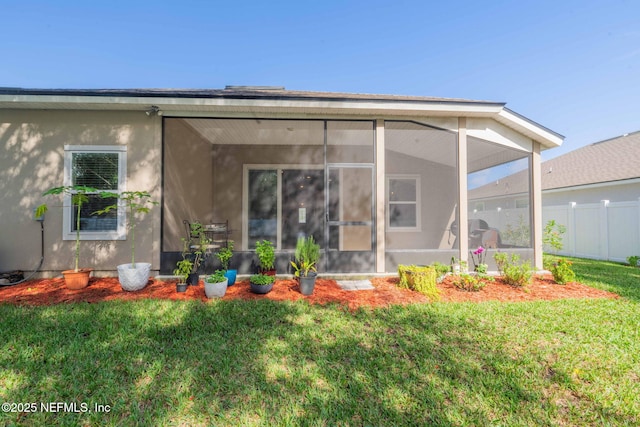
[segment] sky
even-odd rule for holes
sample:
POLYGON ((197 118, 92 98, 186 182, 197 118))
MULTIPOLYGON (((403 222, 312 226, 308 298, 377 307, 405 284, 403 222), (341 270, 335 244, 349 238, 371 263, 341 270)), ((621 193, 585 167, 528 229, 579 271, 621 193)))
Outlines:
POLYGON ((510 109, 566 137, 562 147, 543 152, 543 161, 595 142, 640 130, 640 0, 577 1, 569 0, 377 1, 187 1, 64 1, 0 0, 0 47, 4 59, 0 61, 0 86, 28 88, 178 88, 219 89, 229 85, 266 85, 298 90, 428 96, 505 102, 510 109))

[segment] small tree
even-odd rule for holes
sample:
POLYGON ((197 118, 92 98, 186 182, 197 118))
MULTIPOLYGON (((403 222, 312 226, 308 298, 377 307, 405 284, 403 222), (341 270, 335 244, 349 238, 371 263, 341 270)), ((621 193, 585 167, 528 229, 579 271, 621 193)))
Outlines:
MULTIPOLYGON (((81 185, 74 185, 72 186, 62 186, 52 188, 43 193, 43 196, 56 195, 69 195, 72 205, 76 211, 76 231, 75 254, 75 264, 74 271, 79 272, 80 239, 81 219, 82 205, 89 202, 89 194, 95 194, 106 195, 107 193, 112 194, 115 193, 103 192, 95 188, 81 185)), ((39 217, 43 215, 47 212, 48 208, 47 204, 42 204, 36 208, 35 216, 39 217)), ((98 215, 98 212, 93 213, 98 215)))
POLYGON ((554 220, 549 220, 546 224, 544 228, 543 235, 543 246, 546 251, 550 251, 553 250, 557 252, 561 251, 563 247, 563 239, 562 235, 566 232, 566 227, 563 225, 558 223, 554 220))

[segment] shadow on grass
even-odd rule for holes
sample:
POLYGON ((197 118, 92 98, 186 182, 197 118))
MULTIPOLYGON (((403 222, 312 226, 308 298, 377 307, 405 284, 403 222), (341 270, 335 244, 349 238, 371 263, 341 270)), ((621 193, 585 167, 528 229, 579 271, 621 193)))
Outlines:
POLYGON ((465 425, 554 425, 559 421, 542 392, 549 379, 542 374, 532 382, 539 368, 533 362, 516 358, 497 343, 494 331, 459 314, 450 314, 426 304, 352 313, 335 306, 310 306, 304 302, 280 303, 266 300, 252 301, 179 302, 149 301, 72 304, 36 308, 0 306, 4 325, 0 333, 0 399, 4 402, 65 402, 110 405, 109 413, 0 413, 0 424, 22 423, 36 425, 116 424, 163 425, 465 425))

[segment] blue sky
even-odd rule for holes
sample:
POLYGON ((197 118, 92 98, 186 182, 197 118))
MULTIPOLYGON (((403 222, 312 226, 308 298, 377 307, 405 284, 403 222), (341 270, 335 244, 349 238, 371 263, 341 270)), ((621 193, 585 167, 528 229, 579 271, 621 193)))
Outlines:
POLYGON ((1 1, 0 39, 4 59, 0 68, 0 86, 38 88, 222 88, 226 85, 277 85, 288 89, 434 96, 507 102, 509 108, 567 137, 564 146, 544 153, 545 160, 593 142, 640 130, 640 2, 635 0, 579 1, 341 1, 174 1, 1 1))

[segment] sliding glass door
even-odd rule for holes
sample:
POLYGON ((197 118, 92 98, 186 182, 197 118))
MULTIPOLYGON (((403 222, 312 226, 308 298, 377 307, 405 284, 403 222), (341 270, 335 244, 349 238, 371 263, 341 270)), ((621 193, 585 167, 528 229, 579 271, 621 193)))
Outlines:
POLYGON ((250 165, 245 173, 247 181, 247 249, 255 248, 255 242, 263 240, 270 240, 278 250, 294 250, 298 237, 312 236, 324 248, 325 199, 324 192, 324 170, 319 166, 288 165, 270 166, 250 165))

